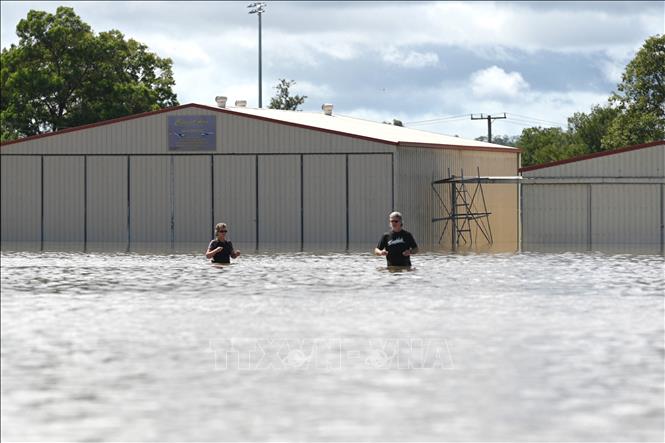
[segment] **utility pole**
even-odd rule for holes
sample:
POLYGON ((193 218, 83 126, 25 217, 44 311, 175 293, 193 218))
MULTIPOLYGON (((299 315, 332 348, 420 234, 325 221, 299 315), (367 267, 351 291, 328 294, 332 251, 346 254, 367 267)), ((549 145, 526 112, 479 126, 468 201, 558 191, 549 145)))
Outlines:
POLYGON ((488 142, 491 143, 492 139, 492 131, 491 129, 492 121, 498 119, 505 119, 507 118, 505 113, 503 113, 503 116, 494 117, 490 115, 485 116, 485 115, 481 113, 479 117, 474 117, 473 113, 471 116, 471 120, 482 120, 486 119, 487 120, 488 130, 488 142))

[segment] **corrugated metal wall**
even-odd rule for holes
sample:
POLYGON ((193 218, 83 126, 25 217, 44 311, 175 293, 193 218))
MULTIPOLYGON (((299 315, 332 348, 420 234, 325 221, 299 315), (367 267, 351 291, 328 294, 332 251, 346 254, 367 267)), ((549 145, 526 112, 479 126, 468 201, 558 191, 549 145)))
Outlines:
POLYGON ((84 210, 85 206, 84 201, 85 188, 84 181, 84 159, 81 155, 72 157, 44 157, 44 170, 43 174, 44 186, 43 190, 44 244, 44 249, 61 249, 63 243, 68 243, 75 248, 81 248, 84 242, 84 223, 85 217, 84 210))
POLYGON ((378 244, 381 234, 387 230, 388 216, 392 209, 393 203, 392 155, 354 155, 349 157, 348 172, 349 206, 348 214, 349 220, 349 242, 360 244, 378 244))
POLYGON ((38 156, 27 156, 25 157, 15 157, 10 160, 4 158, 0 158, 1 170, 0 184, 2 221, 0 225, 2 239, 9 242, 19 242, 26 243, 26 247, 32 249, 40 249, 42 238, 42 158, 38 156))
POLYGON ((572 178, 577 177, 591 178, 643 177, 663 177, 665 173, 665 144, 650 147, 582 160, 530 171, 523 172, 524 177, 572 178))
MULTIPOLYGON (((276 154, 370 152, 385 152, 393 149, 384 143, 376 142, 257 119, 242 115, 224 113, 198 108, 184 108, 171 111, 84 129, 26 141, 2 147, 2 154, 22 153, 41 154, 161 154, 168 152, 168 116, 194 115, 199 116, 215 116, 217 121, 216 134, 217 153, 249 154, 260 153, 272 153, 276 154)), ((173 155, 189 155, 185 152, 172 152, 173 155)))
POLYGON ((86 209, 87 221, 87 245, 91 250, 103 247, 105 243, 114 243, 117 249, 123 249, 127 247, 128 239, 128 182, 127 178, 129 158, 125 156, 89 156, 86 161, 87 191, 87 205, 86 209))
POLYGON ((269 245, 275 243, 284 243, 299 247, 301 240, 301 183, 300 156, 294 155, 279 156, 275 155, 259 156, 259 243, 269 245))
POLYGON ((304 226, 303 239, 305 244, 314 248, 319 245, 329 243, 346 246, 346 193, 347 189, 346 176, 346 155, 323 155, 311 156, 303 156, 304 167, 303 188, 303 203, 304 211, 303 216, 304 226))
POLYGON ((212 237, 214 225, 223 221, 229 225, 231 240, 239 247, 250 247, 307 250, 328 246, 338 250, 359 244, 363 247, 373 243, 384 229, 386 217, 392 206, 393 195, 392 178, 393 154, 308 154, 260 154, 250 155, 217 154, 195 155, 65 155, 21 156, 8 154, 2 155, 2 241, 5 246, 20 242, 38 243, 33 248, 62 249, 66 244, 68 249, 167 250, 195 250, 204 248, 212 237), (44 186, 42 191, 42 161, 44 186))
POLYGON ((589 196, 589 185, 566 184, 554 187, 546 185, 531 185, 522 187, 523 201, 522 211, 523 217, 523 246, 532 243, 566 243, 587 244, 589 240, 589 212, 588 208, 589 196))
POLYGON ((431 181, 445 176, 447 169, 475 171, 476 165, 481 165, 481 173, 495 175, 514 174, 516 154, 470 153, 456 150, 400 149, 396 159, 393 145, 199 108, 186 108, 25 141, 2 147, 2 244, 31 241, 46 247, 57 241, 83 245, 83 249, 114 247, 121 250, 164 249, 199 250, 212 238, 214 224, 223 221, 229 223, 229 238, 240 247, 268 248, 272 244, 308 251, 327 244, 340 249, 373 246, 387 229, 387 216, 393 208, 401 210, 421 245, 438 242, 439 230, 430 221, 439 209, 430 187, 431 181), (175 115, 216 116, 216 150, 212 152, 168 151, 168 117, 175 115))
POLYGON ((221 156, 215 155, 213 159, 214 165, 214 216, 210 223, 209 228, 205 231, 210 239, 214 236, 214 224, 225 221, 229 226, 229 237, 237 248, 255 247, 257 239, 257 179, 257 156, 253 155, 231 156, 221 156))
MULTIPOLYGON (((503 153, 490 151, 470 151, 450 149, 398 148, 396 156, 396 208, 405 216, 405 228, 414 234, 416 241, 425 245, 435 245, 448 250, 451 246, 451 229, 449 225, 442 237, 445 222, 432 222, 432 218, 444 216, 444 210, 431 185, 433 181, 448 177, 449 172, 452 175, 476 176, 479 170, 481 176, 517 176, 518 161, 516 152, 503 153)), ((483 184, 483 191, 490 216, 490 221, 495 247, 499 249, 516 249, 518 245, 518 189, 516 184, 483 184)), ((435 185, 437 191, 445 202, 450 202, 450 185, 435 185)), ((487 242, 474 232, 473 238, 478 240, 477 246, 487 246, 487 242)), ((467 189, 473 192, 475 185, 467 185, 467 189)), ((481 199, 478 193, 478 204, 481 199)))
POLYGON ((598 245, 650 245, 662 251, 665 240, 664 230, 665 212, 665 145, 657 145, 524 172, 522 185, 523 203, 523 247, 527 249, 547 244, 572 245, 585 245, 589 250, 598 245))

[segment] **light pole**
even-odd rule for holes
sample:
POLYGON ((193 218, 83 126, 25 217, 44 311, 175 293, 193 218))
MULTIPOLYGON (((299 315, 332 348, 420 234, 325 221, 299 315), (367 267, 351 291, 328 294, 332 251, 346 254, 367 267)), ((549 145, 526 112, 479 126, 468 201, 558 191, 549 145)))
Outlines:
POLYGON ((259 47, 258 78, 259 95, 258 106, 260 108, 262 108, 262 61, 261 57, 262 51, 261 26, 261 16, 265 11, 267 4, 264 2, 255 2, 250 4, 246 7, 251 8, 249 14, 258 14, 259 30, 259 47))

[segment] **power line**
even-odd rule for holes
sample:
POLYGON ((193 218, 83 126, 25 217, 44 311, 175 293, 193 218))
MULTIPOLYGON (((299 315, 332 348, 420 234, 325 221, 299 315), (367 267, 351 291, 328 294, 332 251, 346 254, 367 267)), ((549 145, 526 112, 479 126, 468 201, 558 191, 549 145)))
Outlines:
POLYGON ((533 127, 533 124, 519 121, 517 121, 513 119, 514 120, 508 120, 505 122, 511 124, 516 125, 522 127, 533 127))
POLYGON ((557 124, 558 125, 544 124, 541 122, 537 122, 532 120, 528 120, 517 118, 512 117, 511 120, 527 124, 531 126, 536 126, 541 127, 539 126, 552 127, 561 127, 561 125, 557 124))
POLYGON ((407 122, 404 124, 413 125, 428 124, 432 124, 438 122, 449 120, 465 119, 470 114, 460 114, 458 115, 446 116, 434 119, 426 120, 419 121, 407 122))
POLYGON ((560 122, 558 122, 542 119, 537 118, 523 115, 509 112, 506 113, 512 116, 521 117, 524 119, 538 122, 538 121, 542 122, 555 124, 561 126, 566 126, 566 125, 560 122))

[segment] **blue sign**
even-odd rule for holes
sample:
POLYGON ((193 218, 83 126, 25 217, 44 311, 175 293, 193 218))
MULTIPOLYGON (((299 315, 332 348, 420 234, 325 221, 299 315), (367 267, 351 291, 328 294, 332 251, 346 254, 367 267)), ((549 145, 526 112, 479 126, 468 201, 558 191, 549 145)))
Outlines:
POLYGON ((170 151, 216 151, 216 116, 190 116, 168 116, 169 146, 170 151))

